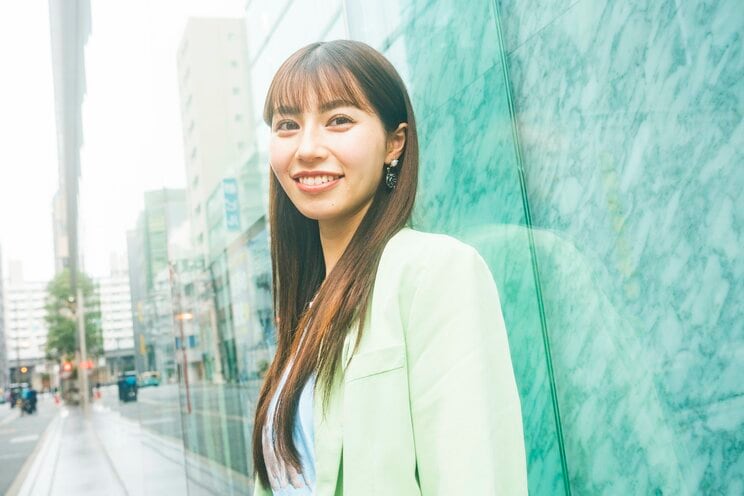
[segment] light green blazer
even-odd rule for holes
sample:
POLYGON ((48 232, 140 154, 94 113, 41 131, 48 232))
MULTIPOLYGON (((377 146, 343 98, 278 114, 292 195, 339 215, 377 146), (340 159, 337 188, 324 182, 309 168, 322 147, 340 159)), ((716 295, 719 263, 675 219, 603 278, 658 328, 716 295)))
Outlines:
MULTIPOLYGON (((350 329, 341 361, 345 368, 331 393, 329 409, 324 415, 320 388, 314 398, 315 420, 316 496, 482 496, 527 494, 526 466, 520 406, 497 289, 489 269, 478 253, 471 247, 448 236, 419 232, 406 228, 395 235, 385 247, 379 266, 365 328, 358 350, 350 356, 358 327, 350 329)), ((256 476, 255 496, 271 496, 271 490, 263 487, 256 476)))

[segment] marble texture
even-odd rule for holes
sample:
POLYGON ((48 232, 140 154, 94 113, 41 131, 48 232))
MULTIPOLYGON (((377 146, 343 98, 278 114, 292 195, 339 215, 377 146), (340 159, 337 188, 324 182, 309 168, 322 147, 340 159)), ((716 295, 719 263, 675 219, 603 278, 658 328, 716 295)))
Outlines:
POLYGON ((557 241, 536 241, 547 324, 550 330, 572 491, 581 494, 739 494, 744 488, 744 319, 744 256, 744 206, 742 202, 744 151, 744 11, 738 1, 688 2, 618 2, 581 0, 567 6, 565 2, 499 0, 498 7, 504 29, 508 66, 535 233, 553 233, 557 241))
MULTIPOLYGON (((429 0, 425 2, 416 1, 406 10, 409 14, 403 23, 401 36, 405 38, 408 77, 406 83, 415 102, 415 111, 421 119, 428 119, 430 114, 440 107, 449 103, 452 99, 494 66, 500 66, 501 52, 496 29, 492 2, 484 0, 462 2, 455 0, 429 0)), ((497 103, 484 98, 482 105, 497 103)), ((479 115, 474 108, 472 118, 479 115)))

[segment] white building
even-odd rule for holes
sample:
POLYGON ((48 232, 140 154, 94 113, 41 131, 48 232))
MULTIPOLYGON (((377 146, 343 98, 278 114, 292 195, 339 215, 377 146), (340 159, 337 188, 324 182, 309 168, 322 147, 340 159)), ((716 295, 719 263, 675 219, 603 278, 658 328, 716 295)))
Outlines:
POLYGON ((107 369, 109 374, 114 378, 120 371, 134 370, 134 340, 128 270, 124 267, 119 270, 113 269, 111 275, 96 279, 100 304, 102 339, 107 369))
POLYGON ((10 380, 14 382, 32 382, 37 389, 42 389, 42 374, 53 372, 46 367, 46 348, 48 329, 44 318, 47 281, 27 281, 23 279, 21 265, 17 262, 11 262, 8 280, 4 283, 5 343, 7 358, 10 371, 10 380))
POLYGON ((244 21, 239 19, 200 18, 188 20, 178 51, 177 61, 182 120, 185 165, 188 188, 189 219, 192 229, 192 244, 198 254, 206 255, 208 251, 207 201, 226 176, 234 176, 242 163, 250 159, 255 151, 255 129, 248 69, 249 59, 244 21))

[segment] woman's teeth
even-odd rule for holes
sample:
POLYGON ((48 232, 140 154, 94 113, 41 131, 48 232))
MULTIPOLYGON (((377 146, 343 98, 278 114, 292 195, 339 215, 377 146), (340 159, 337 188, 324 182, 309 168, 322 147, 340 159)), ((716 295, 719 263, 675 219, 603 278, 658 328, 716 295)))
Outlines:
POLYGON ((333 176, 323 175, 325 176, 301 177, 299 178, 299 182, 305 185, 320 185, 329 182, 338 178, 340 176, 333 176))

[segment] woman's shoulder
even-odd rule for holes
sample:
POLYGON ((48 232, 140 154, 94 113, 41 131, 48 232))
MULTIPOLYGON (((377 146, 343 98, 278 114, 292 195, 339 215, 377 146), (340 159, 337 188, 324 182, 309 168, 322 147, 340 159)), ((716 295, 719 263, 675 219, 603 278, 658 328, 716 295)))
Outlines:
POLYGON ((453 306, 463 306, 469 308, 483 298, 489 301, 499 301, 494 291, 495 287, 489 267, 475 248, 449 235, 424 232, 406 228, 394 235, 384 250, 377 273, 374 293, 378 302, 373 296, 373 308, 385 308, 391 304, 400 310, 403 320, 407 322, 409 314, 414 308, 425 309, 436 307, 441 311, 454 311, 453 306))
POLYGON ((478 255, 476 249, 450 235, 422 231, 406 227, 399 231, 390 239, 382 255, 390 255, 400 260, 404 260, 410 263, 418 263, 431 264, 439 261, 450 262, 455 262, 463 257, 467 258, 478 255))
POLYGON ((449 235, 419 231, 409 228, 403 228, 390 239, 383 252, 378 269, 378 283, 382 280, 402 286, 419 286, 423 280, 445 278, 453 272, 471 272, 476 266, 478 271, 486 266, 475 248, 449 235))

